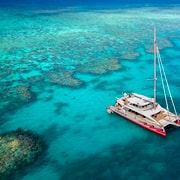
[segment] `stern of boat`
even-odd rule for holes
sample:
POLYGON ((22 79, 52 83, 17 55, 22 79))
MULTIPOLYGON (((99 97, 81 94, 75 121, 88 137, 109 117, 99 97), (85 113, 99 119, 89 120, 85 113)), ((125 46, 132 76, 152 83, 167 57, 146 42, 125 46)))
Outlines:
POLYGON ((175 122, 179 127, 180 125, 180 118, 178 118, 175 122))
POLYGON ((112 106, 108 106, 107 109, 107 111, 109 114, 113 113, 112 106))

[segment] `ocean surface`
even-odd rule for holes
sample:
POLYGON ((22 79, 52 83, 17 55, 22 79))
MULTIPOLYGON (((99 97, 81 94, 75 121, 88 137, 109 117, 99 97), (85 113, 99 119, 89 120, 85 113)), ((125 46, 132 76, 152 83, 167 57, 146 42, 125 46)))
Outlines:
MULTIPOLYGON (((117 97, 121 97, 124 92, 134 92, 153 97, 153 81, 147 80, 153 78, 153 31, 155 26, 157 30, 157 41, 172 94, 179 115, 180 111, 180 5, 167 2, 163 4, 152 3, 126 4, 110 3, 88 4, 77 1, 62 3, 57 3, 28 1, 6 2, 1 1, 0 7, 0 132, 4 133, 19 128, 31 130, 40 135, 47 145, 46 152, 33 164, 23 168, 12 176, 11 179, 34 180, 119 180, 143 180, 160 179, 175 180, 179 179, 180 161, 180 129, 169 131, 167 137, 162 137, 146 130, 116 115, 111 115, 106 112, 106 107, 115 103, 117 97)), ((158 75, 157 100, 164 108, 165 104, 160 79, 158 75)))

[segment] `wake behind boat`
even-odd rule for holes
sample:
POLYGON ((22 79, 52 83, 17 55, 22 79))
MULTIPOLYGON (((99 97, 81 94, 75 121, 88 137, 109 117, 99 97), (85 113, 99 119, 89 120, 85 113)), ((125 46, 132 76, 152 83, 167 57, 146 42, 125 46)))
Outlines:
POLYGON ((172 97, 162 62, 156 41, 156 30, 154 27, 154 79, 153 77, 154 83, 154 98, 150 98, 143 95, 134 93, 130 94, 128 94, 124 93, 123 97, 119 98, 117 98, 117 100, 114 106, 109 106, 106 110, 110 113, 115 113, 130 121, 143 127, 147 129, 163 136, 166 136, 166 131, 169 129, 176 127, 180 127, 180 118, 177 114, 174 102, 172 98, 172 97), (157 79, 156 74, 156 58, 157 58, 159 66, 162 83, 166 105, 166 109, 156 102, 156 83, 157 79), (166 92, 166 89, 167 89, 170 97, 171 101, 174 111, 174 113, 170 112, 169 109, 166 92), (166 86, 167 88, 164 87, 166 86))

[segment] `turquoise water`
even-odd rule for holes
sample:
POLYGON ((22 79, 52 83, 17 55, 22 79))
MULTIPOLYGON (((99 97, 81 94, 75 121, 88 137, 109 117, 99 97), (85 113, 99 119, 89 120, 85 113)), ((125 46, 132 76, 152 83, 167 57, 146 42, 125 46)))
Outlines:
MULTIPOLYGON (((91 179, 178 179, 178 170, 180 169, 179 140, 180 131, 169 132, 167 137, 160 137, 133 124, 115 115, 109 115, 106 111, 107 106, 115 103, 115 98, 121 96, 123 92, 134 92, 153 97, 153 82, 148 80, 153 77, 153 27, 157 27, 157 39, 173 96, 176 104, 177 112, 180 112, 180 98, 179 94, 180 74, 180 40, 179 7, 163 8, 152 7, 105 9, 90 9, 82 7, 55 8, 51 7, 35 7, 29 8, 23 6, 14 8, 4 7, 0 9, 1 18, 0 25, 0 92, 1 96, 0 101, 0 131, 4 132, 20 128, 32 130, 42 136, 47 145, 47 151, 36 163, 15 174, 12 178, 25 180, 48 179, 58 180, 91 179)), ((160 83, 158 81, 158 102, 164 105, 160 83)))

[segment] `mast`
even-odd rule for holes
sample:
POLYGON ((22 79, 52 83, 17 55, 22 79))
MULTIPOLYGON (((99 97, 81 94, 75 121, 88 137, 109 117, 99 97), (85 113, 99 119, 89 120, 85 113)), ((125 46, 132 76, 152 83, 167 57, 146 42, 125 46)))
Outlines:
POLYGON ((156 105, 156 85, 157 87, 156 83, 157 79, 156 74, 156 55, 157 51, 156 42, 156 29, 154 26, 154 110, 156 107, 155 103, 156 105))

